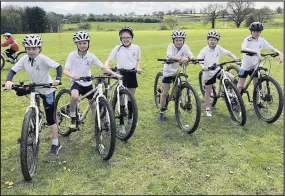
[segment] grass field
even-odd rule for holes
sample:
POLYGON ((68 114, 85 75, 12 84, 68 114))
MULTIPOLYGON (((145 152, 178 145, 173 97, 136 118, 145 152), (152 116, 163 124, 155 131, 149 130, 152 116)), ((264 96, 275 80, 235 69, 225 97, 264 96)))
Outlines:
MULTIPOLYGON (((174 116, 174 105, 172 101, 166 114, 167 122, 163 124, 157 122, 158 111, 154 105, 153 96, 153 84, 156 73, 162 70, 162 66, 156 59, 165 57, 167 45, 171 42, 171 31, 136 31, 134 43, 141 47, 142 55, 142 75, 138 76, 139 84, 136 94, 139 110, 139 119, 137 128, 132 138, 126 143, 117 140, 114 156, 107 162, 102 161, 95 149, 95 140, 93 132, 87 124, 80 132, 73 133, 69 138, 59 137, 60 141, 63 145, 59 155, 51 158, 47 156, 51 144, 49 128, 42 132, 37 174, 31 182, 24 182, 21 172, 19 153, 19 146, 16 141, 20 134, 26 106, 30 103, 28 98, 22 97, 17 97, 14 92, 1 92, 1 195, 22 194, 166 194, 222 194, 255 194, 272 195, 283 194, 283 178, 284 174, 283 157, 284 153, 283 148, 283 116, 273 124, 267 124, 259 120, 254 113, 252 104, 248 103, 245 96, 248 120, 244 127, 233 125, 229 120, 229 115, 223 100, 219 100, 212 118, 206 118, 202 112, 200 125, 196 132, 191 135, 185 134, 179 129, 174 116), (10 187, 5 182, 14 182, 10 187)), ((44 41, 43 53, 63 65, 69 53, 76 48, 72 40, 73 33, 62 33, 60 34, 40 34, 44 41), (60 45, 60 37, 62 41, 62 49, 60 45)), ((119 44, 119 39, 116 32, 91 32, 92 39, 90 49, 103 63, 115 45, 119 44)), ((244 37, 249 34, 249 30, 239 29, 220 30, 221 34, 220 45, 242 58, 240 47, 244 37)), ((206 38, 207 30, 186 30, 187 36, 186 42, 190 47, 195 57, 206 44, 206 38)), ((271 29, 263 31, 262 36, 278 49, 284 52, 283 43, 283 29, 271 29)), ((284 71, 284 65, 279 63, 272 59, 271 75, 276 78, 284 89, 283 77, 284 71)), ((198 92, 198 81, 199 66, 190 66, 187 70, 190 77, 190 81, 198 92)), ((28 81, 28 77, 23 71, 14 76, 14 82, 28 81)), ((1 73, 1 83, 4 83, 7 74, 12 64, 8 64, 1 73)), ((62 85, 59 89, 69 87, 69 79, 64 75, 62 85)), ((24 35, 15 35, 19 43, 24 35)), ((94 67, 93 72, 97 74, 101 72, 94 67)), ((55 76, 55 69, 50 72, 55 76)), ((221 60, 229 59, 225 56, 221 60)))

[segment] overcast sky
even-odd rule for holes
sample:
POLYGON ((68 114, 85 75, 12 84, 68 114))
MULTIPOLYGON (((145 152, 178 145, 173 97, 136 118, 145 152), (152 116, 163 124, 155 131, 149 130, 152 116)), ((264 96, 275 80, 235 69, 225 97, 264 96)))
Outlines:
MULTIPOLYGON (((195 8, 198 13, 200 8, 204 8, 207 4, 216 2, 1 2, 1 7, 8 5, 29 6, 37 6, 42 7, 45 11, 51 11, 55 12, 59 14, 66 14, 70 13, 75 14, 75 13, 84 14, 94 13, 95 14, 102 14, 106 13, 107 14, 111 13, 116 14, 122 14, 126 13, 133 12, 140 15, 146 14, 150 14, 154 11, 164 11, 178 9, 183 10, 187 8, 195 8)), ((272 10, 279 6, 283 7, 284 3, 282 2, 255 2, 255 8, 260 8, 264 6, 269 6, 272 10)), ((224 4, 226 2, 218 2, 224 4)))

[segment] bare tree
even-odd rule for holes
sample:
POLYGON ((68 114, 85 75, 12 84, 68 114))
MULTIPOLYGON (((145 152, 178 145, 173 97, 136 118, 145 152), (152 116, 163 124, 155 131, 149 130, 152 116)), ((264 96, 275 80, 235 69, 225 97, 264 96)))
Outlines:
POLYGON ((253 2, 243 1, 232 1, 227 3, 228 15, 229 19, 230 19, 235 22, 235 23, 238 29, 239 28, 241 24, 246 18, 251 11, 254 5, 254 3, 253 2))
POLYGON ((215 27, 215 21, 217 17, 221 14, 221 12, 224 8, 224 6, 220 4, 214 3, 216 4, 208 4, 206 10, 207 8, 207 15, 208 15, 206 19, 206 21, 210 21, 212 25, 212 29, 216 28, 215 27))

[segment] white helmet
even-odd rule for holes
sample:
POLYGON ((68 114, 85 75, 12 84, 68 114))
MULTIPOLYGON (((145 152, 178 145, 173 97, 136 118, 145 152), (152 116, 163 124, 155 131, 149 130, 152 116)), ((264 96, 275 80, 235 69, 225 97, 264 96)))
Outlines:
POLYGON ((185 40, 186 36, 186 33, 182 30, 177 30, 173 31, 172 35, 172 39, 179 38, 184 38, 185 40))
POLYGON ((32 34, 27 36, 23 39, 22 43, 25 48, 34 47, 41 47, 43 43, 42 38, 37 35, 32 34))
POLYGON ((78 31, 78 32, 74 34, 73 39, 73 40, 75 43, 79 41, 90 41, 91 39, 91 38, 88 32, 82 31, 78 31))
POLYGON ((215 30, 210 30, 212 31, 209 31, 207 35, 207 39, 210 38, 216 38, 218 41, 220 38, 220 33, 215 30))
POLYGON ((12 36, 11 35, 11 33, 7 32, 3 34, 3 36, 8 37, 12 36))

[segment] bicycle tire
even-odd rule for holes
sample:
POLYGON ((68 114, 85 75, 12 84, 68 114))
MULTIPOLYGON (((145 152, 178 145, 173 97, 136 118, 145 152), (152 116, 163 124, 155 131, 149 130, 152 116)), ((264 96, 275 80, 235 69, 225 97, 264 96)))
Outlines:
MULTIPOLYGON (((127 141, 133 134, 136 128, 138 117, 138 112, 137 103, 133 94, 127 89, 120 89, 120 93, 119 91, 120 96, 124 94, 125 94, 128 96, 128 100, 132 103, 133 115, 131 128, 130 129, 127 133, 128 134, 122 134, 118 132, 117 131, 117 135, 116 133, 117 138, 123 141, 127 141)), ((114 113, 116 110, 117 104, 117 91, 116 89, 112 102, 113 109, 114 113)), ((120 117, 121 113, 118 117, 116 116, 117 114, 115 113, 115 119, 118 119, 119 123, 120 121, 120 117)), ((122 114, 122 111, 121 112, 122 114)))
MULTIPOLYGON (((99 100, 99 106, 103 107, 104 106, 105 106, 107 110, 106 114, 109 114, 110 124, 110 142, 109 140, 110 146, 108 152, 104 153, 103 154, 100 150, 100 142, 101 130, 99 130, 97 116, 97 111, 95 111, 95 131, 94 129, 95 134, 96 144, 96 148, 103 160, 109 160, 112 156, 114 152, 115 148, 116 140, 116 124, 113 110, 111 105, 108 100, 102 97, 100 97, 99 100)), ((101 129, 102 129, 102 122, 101 124, 101 129)))
POLYGON ((35 116, 36 118, 36 113, 34 109, 30 108, 25 115, 22 126, 21 138, 20 153, 21 166, 22 176, 23 174, 25 180, 28 181, 32 180, 32 178, 36 171, 38 159, 39 143, 35 144, 33 139, 32 147, 33 145, 33 159, 31 164, 29 167, 28 160, 28 145, 29 128, 30 122, 32 122, 34 127, 33 132, 34 130, 34 135, 35 137, 36 125, 36 121, 35 116))
POLYGON ((55 98, 55 103, 54 118, 56 122, 58 129, 59 134, 65 137, 69 136, 72 132, 68 127, 66 132, 61 128, 59 123, 61 122, 58 121, 58 117, 57 113, 60 112, 58 107, 58 103, 60 99, 64 94, 68 94, 70 98, 71 95, 71 91, 68 89, 61 89, 57 94, 55 98))
POLYGON ((175 100, 175 112, 176 120, 180 129, 181 129, 189 134, 191 134, 194 132, 195 132, 199 125, 201 116, 201 103, 198 94, 194 88, 188 83, 184 83, 178 88, 177 93, 175 100), (193 93, 197 110, 196 111, 195 117, 195 121, 193 125, 193 126, 188 129, 184 127, 181 120, 181 116, 179 114, 179 99, 184 88, 188 88, 193 93))
POLYGON ((255 112, 259 118, 266 122, 270 124, 270 123, 274 123, 279 118, 282 113, 284 101, 284 96, 283 98, 282 90, 278 82, 273 78, 269 76, 264 76, 255 84, 253 94, 253 103, 255 112), (278 108, 275 114, 272 118, 268 119, 264 117, 263 117, 258 108, 257 103, 257 87, 260 86, 258 85, 264 81, 270 81, 276 87, 278 94, 279 101, 278 106, 278 108))

